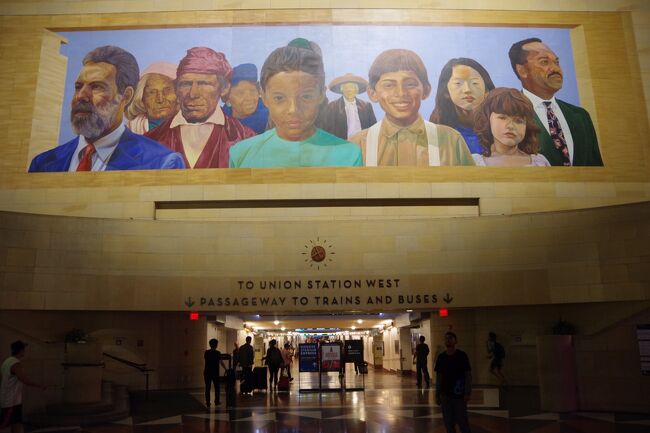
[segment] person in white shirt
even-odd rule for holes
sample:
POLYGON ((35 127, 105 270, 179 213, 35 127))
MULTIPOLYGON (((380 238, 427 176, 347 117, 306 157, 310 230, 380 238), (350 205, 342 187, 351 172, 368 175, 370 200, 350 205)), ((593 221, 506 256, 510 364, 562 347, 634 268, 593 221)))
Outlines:
POLYGON ((365 93, 369 83, 364 78, 348 73, 336 78, 328 86, 329 90, 335 93, 342 94, 342 97, 329 103, 322 114, 320 127, 330 133, 346 140, 363 129, 369 128, 377 122, 372 105, 368 102, 362 100, 357 97, 360 93, 365 93))
POLYGON ((6 358, 0 367, 1 380, 0 389, 0 403, 1 408, 0 417, 0 428, 11 427, 11 433, 23 433, 22 414, 22 398, 24 385, 35 387, 45 390, 46 386, 38 384, 27 377, 25 373, 21 362, 25 355, 25 349, 27 344, 19 340, 11 343, 11 356, 6 358))
POLYGON ((603 163, 594 126, 588 112, 582 108, 556 98, 555 94, 562 89, 563 81, 563 73, 558 56, 538 38, 530 38, 514 43, 509 51, 510 62, 513 70, 522 83, 524 95, 532 102, 535 113, 535 119, 541 131, 539 135, 540 151, 553 166, 602 166, 603 163))

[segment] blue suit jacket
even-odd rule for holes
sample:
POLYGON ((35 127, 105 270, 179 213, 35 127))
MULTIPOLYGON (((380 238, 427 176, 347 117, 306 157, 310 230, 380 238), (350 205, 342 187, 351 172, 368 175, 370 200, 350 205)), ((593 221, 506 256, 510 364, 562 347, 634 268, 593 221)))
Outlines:
MULTIPOLYGON (((159 143, 141 135, 136 134, 126 129, 119 141, 106 166, 106 170, 136 170, 159 169, 178 169, 185 168, 182 156, 159 143)), ((79 137, 64 144, 42 153, 32 159, 28 172, 63 172, 68 171, 73 155, 78 145, 79 137)))

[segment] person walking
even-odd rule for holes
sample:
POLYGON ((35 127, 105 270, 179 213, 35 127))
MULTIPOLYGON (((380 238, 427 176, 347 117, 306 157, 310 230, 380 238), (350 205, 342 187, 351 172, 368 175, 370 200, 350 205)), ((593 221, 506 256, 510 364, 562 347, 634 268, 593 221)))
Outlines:
POLYGON ((471 395, 471 368, 467 354, 461 350, 456 349, 457 337, 455 333, 448 331, 444 338, 446 350, 438 355, 434 369, 436 373, 436 403, 441 406, 445 426, 448 433, 456 433, 455 425, 459 425, 461 433, 471 433, 468 420, 467 405, 471 395))
POLYGON ((430 375, 428 369, 428 356, 430 352, 428 345, 425 342, 425 336, 421 335, 419 338, 420 343, 416 345, 415 351, 413 357, 413 361, 416 365, 416 375, 417 387, 422 387, 422 376, 424 376, 426 387, 430 387, 430 375))
POLYGON ((27 344, 19 340, 13 342, 10 346, 11 356, 5 359, 0 368, 1 379, 0 392, 0 428, 10 427, 12 433, 20 433, 24 432, 22 420, 22 398, 24 385, 38 388, 45 391, 47 387, 31 380, 25 373, 22 362, 27 344))
POLYGON ((254 350, 251 344, 252 339, 250 335, 245 338, 246 343, 239 347, 238 354, 238 362, 242 369, 242 378, 248 378, 252 373, 252 367, 254 363, 254 350))
POLYGON ((289 381, 293 381, 291 374, 291 370, 293 354, 291 348, 290 342, 284 343, 284 349, 282 350, 283 364, 283 369, 286 369, 287 376, 289 379, 289 381))
POLYGON ((217 350, 218 340, 213 338, 209 342, 210 349, 206 350, 204 353, 204 359, 205 363, 204 370, 205 394, 206 408, 209 409, 211 405, 210 393, 212 384, 214 384, 215 392, 215 405, 220 405, 219 364, 223 367, 224 371, 228 369, 221 358, 221 352, 217 350))
POLYGON ((283 361, 281 350, 277 348, 277 341, 273 338, 269 343, 269 348, 267 349, 266 356, 262 358, 262 359, 269 368, 269 380, 270 390, 272 391, 275 386, 277 392, 278 373, 282 365, 283 361))
POLYGON ((234 348, 232 354, 232 368, 235 369, 239 363, 239 346, 237 342, 234 342, 234 348))
POLYGON ((490 372, 499 379, 502 386, 507 386, 507 380, 502 372, 503 360, 505 357, 505 348, 497 341, 497 337, 494 332, 490 331, 488 335, 487 346, 488 356, 491 360, 490 365, 490 372))

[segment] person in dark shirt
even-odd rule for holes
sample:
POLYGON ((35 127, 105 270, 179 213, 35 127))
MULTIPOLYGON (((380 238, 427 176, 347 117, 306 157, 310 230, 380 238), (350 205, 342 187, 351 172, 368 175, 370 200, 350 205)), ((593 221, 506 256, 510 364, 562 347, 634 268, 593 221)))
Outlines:
POLYGON ((507 385, 507 381, 502 371, 503 364, 503 360, 505 357, 505 350, 503 346, 497 341, 497 337, 494 332, 490 331, 488 335, 487 347, 488 353, 488 357, 491 358, 490 367, 490 372, 500 380, 501 385, 505 386, 507 385))
POLYGON ((430 385, 430 375, 428 369, 428 363, 427 359, 430 352, 428 345, 425 342, 424 344, 425 338, 422 334, 419 338, 420 343, 416 345, 415 351, 413 357, 413 361, 416 365, 416 374, 417 386, 420 387, 422 386, 422 376, 424 375, 425 382, 427 387, 431 386, 430 385))
POLYGON ((251 344, 252 339, 249 335, 246 338, 246 343, 242 345, 239 349, 238 354, 238 362, 242 369, 242 377, 249 377, 248 374, 252 372, 252 368, 254 361, 254 350, 251 344))
POLYGON ((209 342, 210 349, 206 350, 204 353, 205 364, 204 369, 205 395, 206 406, 209 410, 211 404, 210 393, 212 384, 214 384, 215 392, 215 406, 220 404, 219 373, 219 363, 225 371, 227 369, 221 357, 221 352, 216 349, 218 345, 218 340, 213 338, 209 342))
POLYGON ((269 377, 269 381, 271 392, 274 388, 277 392, 278 373, 283 363, 283 360, 281 352, 277 347, 277 341, 273 338, 269 343, 269 348, 267 349, 266 356, 262 358, 262 359, 268 367, 270 376, 269 377))
POLYGON ((442 410, 444 423, 448 433, 456 433, 455 425, 458 424, 462 433, 471 433, 468 420, 467 405, 471 395, 471 369, 468 357, 466 353, 456 348, 457 336, 452 332, 446 332, 445 337, 445 344, 446 350, 438 355, 434 369, 436 373, 436 403, 440 405, 442 410))

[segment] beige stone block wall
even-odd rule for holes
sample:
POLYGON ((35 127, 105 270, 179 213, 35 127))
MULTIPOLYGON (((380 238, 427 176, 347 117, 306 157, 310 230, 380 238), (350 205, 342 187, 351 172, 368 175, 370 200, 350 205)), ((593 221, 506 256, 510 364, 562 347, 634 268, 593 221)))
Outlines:
MULTIPOLYGON (((646 270, 650 253, 650 205, 646 203, 599 209, 517 216, 405 219, 398 215, 362 220, 287 220, 163 221, 96 219, 0 213, 0 304, 6 309, 103 310, 185 310, 186 299, 213 298, 285 297, 290 301, 274 308, 278 311, 329 311, 333 305, 318 304, 315 296, 394 296, 409 294, 437 294, 439 303, 376 305, 364 301, 336 308, 380 311, 385 308, 427 308, 441 306, 446 292, 455 298, 453 307, 578 303, 650 299, 650 282, 646 270), (348 290, 343 287, 310 290, 306 286, 309 280, 377 279, 400 279, 401 285, 348 290), (250 291, 239 288, 240 280, 266 281, 303 280, 305 285, 288 292, 265 292, 260 286, 250 291), (321 263, 311 259, 311 247, 322 244, 327 254, 321 263), (308 306, 291 303, 292 296, 310 298, 308 306)), ((200 310, 258 311, 258 305, 205 305, 200 310)))
MULTIPOLYGON (((7 348, 12 341, 20 339, 28 343, 25 361, 25 368, 30 378, 49 387, 46 392, 31 389, 25 393, 24 409, 27 414, 44 409, 46 405, 62 401, 64 372, 61 364, 65 358, 64 335, 75 327, 87 333, 90 339, 101 347, 101 351, 137 363, 146 363, 148 368, 154 369, 150 377, 150 389, 165 389, 194 388, 202 386, 203 351, 206 347, 207 325, 204 318, 196 322, 190 321, 186 313, 106 312, 94 311, 60 312, 3 310, 0 316, 0 346, 7 348)), ((108 358, 103 357, 106 366, 102 371, 102 379, 125 385, 132 390, 145 390, 145 377, 140 372, 108 358)))
POLYGON ((579 404, 582 409, 596 411, 611 410, 647 413, 650 409, 649 399, 633 397, 648 395, 650 391, 650 381, 647 376, 641 376, 641 372, 638 343, 636 333, 636 325, 650 323, 650 309, 645 311, 628 318, 614 326, 606 328, 599 332, 592 335, 576 338, 576 345, 577 360, 579 364, 578 375, 579 384, 578 393, 579 404))
POLYGON ((641 375, 636 330, 636 325, 649 323, 649 302, 637 303, 602 303, 544 306, 526 306, 461 310, 451 309, 448 317, 444 318, 432 314, 430 346, 433 364, 438 353, 444 351, 443 334, 450 329, 458 335, 458 348, 469 354, 474 383, 498 385, 497 379, 490 374, 486 348, 487 335, 489 331, 495 332, 498 340, 506 350, 503 372, 511 385, 538 386, 537 371, 536 336, 550 334, 552 326, 561 318, 576 325, 575 345, 578 377, 578 409, 585 411, 626 411, 643 413, 648 411, 648 402, 646 398, 650 385, 650 378, 641 375))

